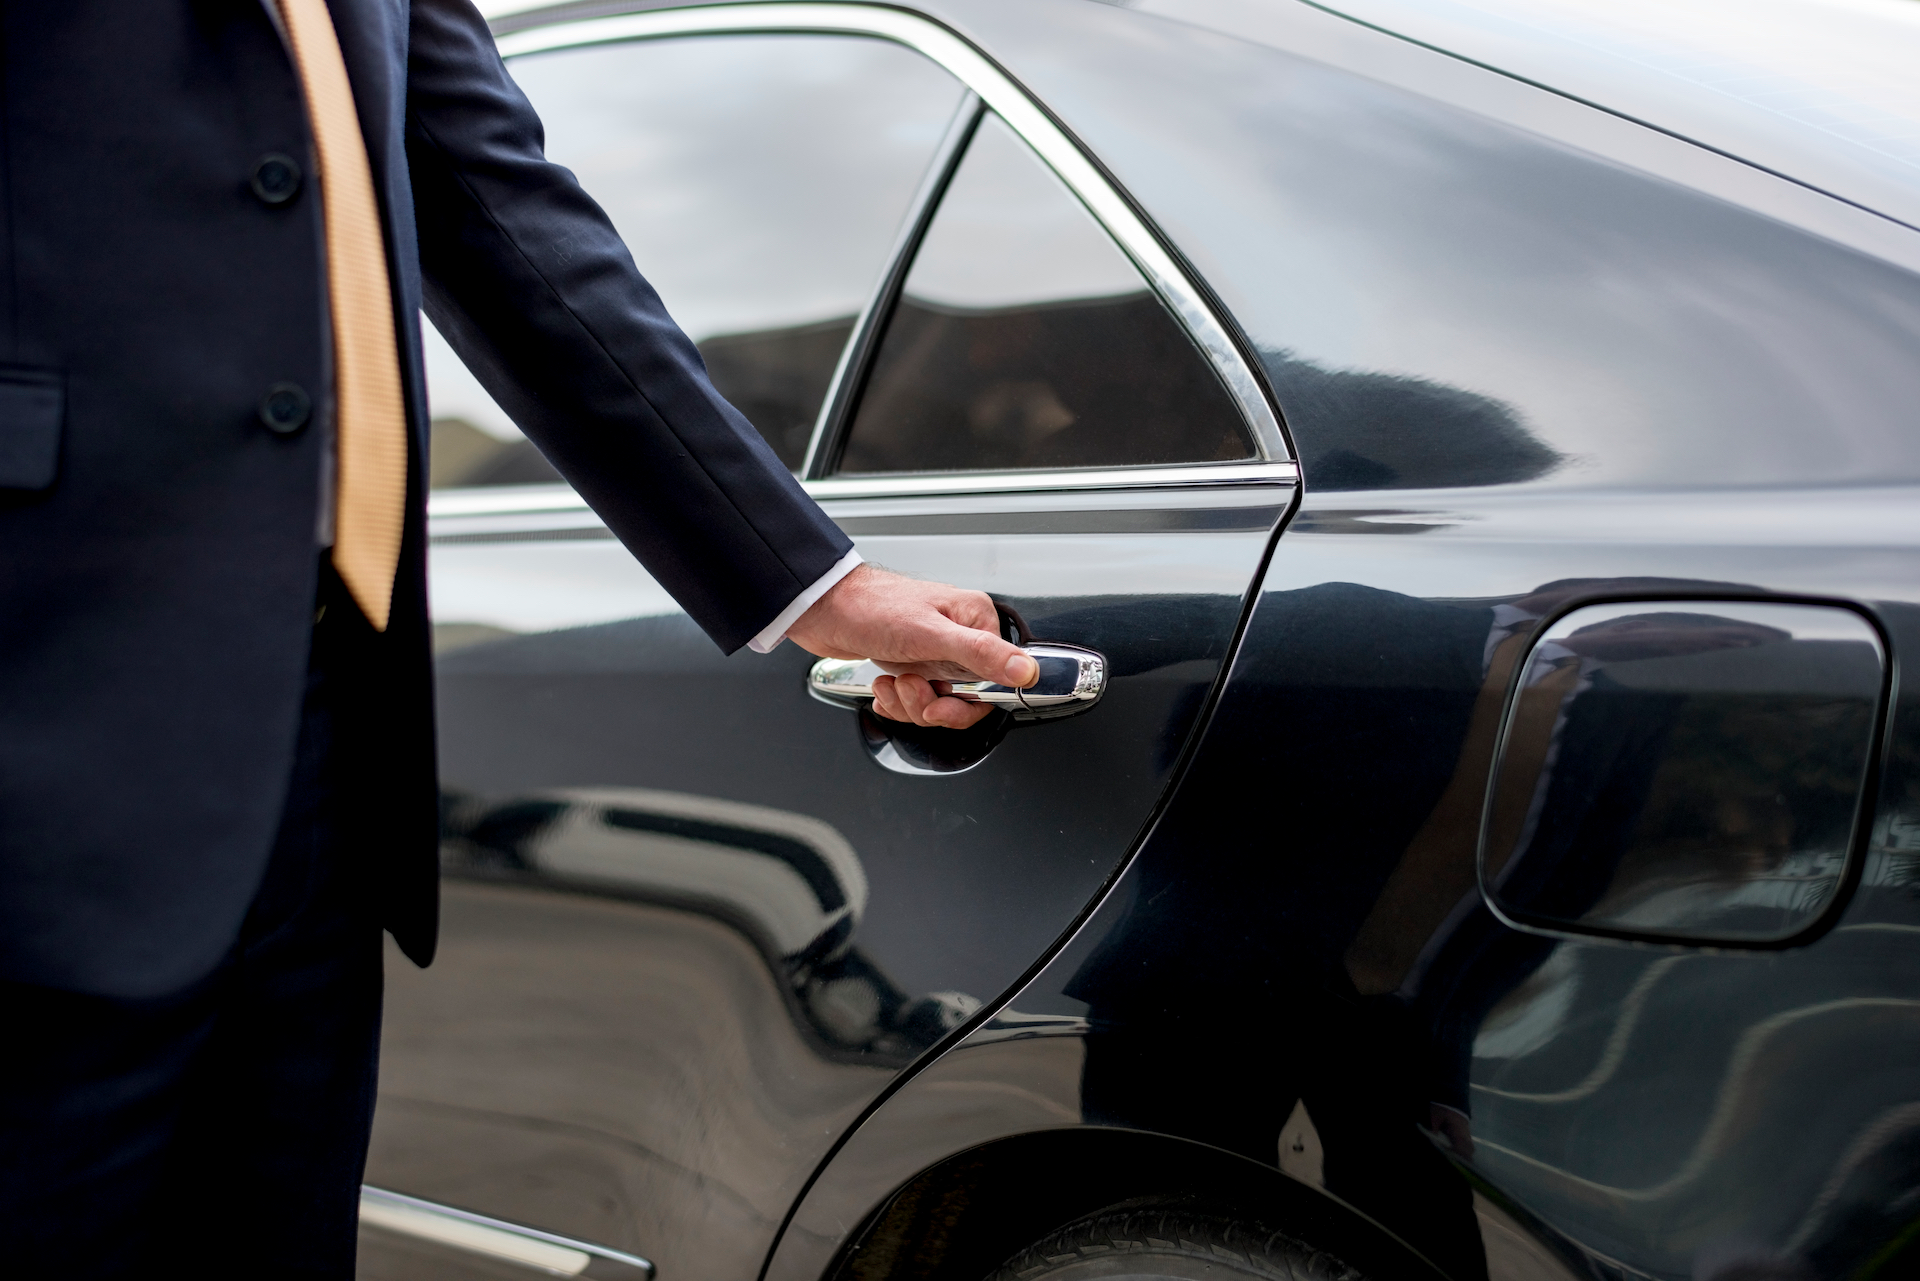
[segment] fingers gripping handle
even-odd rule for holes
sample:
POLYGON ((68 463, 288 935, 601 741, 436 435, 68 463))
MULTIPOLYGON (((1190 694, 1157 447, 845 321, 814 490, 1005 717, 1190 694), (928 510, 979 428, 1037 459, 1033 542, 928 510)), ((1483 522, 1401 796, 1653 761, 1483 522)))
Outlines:
MULTIPOLYGON (((988 681, 953 682, 950 695, 965 701, 986 703, 1007 709, 1015 720, 1024 721, 1059 718, 1087 710, 1103 695, 1107 682, 1107 663, 1101 654, 1081 647, 1051 643, 1030 643, 1023 647, 1039 667, 1039 677, 1031 687, 1020 689, 988 681)), ((874 663, 865 659, 820 659, 809 672, 808 691, 816 698, 833 705, 858 709, 873 700, 873 679, 886 673, 874 663)))

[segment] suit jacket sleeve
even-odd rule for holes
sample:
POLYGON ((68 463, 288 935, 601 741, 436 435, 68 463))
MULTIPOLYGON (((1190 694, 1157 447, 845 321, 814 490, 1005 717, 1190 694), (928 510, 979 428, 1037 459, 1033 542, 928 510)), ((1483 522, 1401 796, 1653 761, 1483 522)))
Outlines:
POLYGON ((467 0, 413 0, 408 68, 407 152, 417 215, 425 311, 475 374, 623 542, 719 645, 731 654, 845 555, 852 544, 797 484, 750 424, 714 390, 698 352, 641 275, 609 219, 566 169, 545 160, 543 125, 502 64, 485 23, 467 0))

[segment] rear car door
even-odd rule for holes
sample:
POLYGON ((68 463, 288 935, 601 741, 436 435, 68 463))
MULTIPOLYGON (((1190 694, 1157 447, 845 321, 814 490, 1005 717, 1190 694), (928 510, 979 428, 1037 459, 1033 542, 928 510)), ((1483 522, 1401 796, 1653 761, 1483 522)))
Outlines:
MULTIPOLYGON (((432 525, 447 872, 440 960, 425 974, 394 965, 362 1273, 480 1275, 513 1255, 500 1233, 517 1224, 599 1276, 650 1261, 675 1278, 752 1276, 818 1162, 894 1080, 1018 982, 1108 883, 1157 808, 1221 672, 1295 479, 1274 414, 1229 333, 1153 234, 1044 114, 968 46, 910 14, 856 6, 727 6, 527 28, 502 43, 547 126, 550 152, 602 200, 715 376, 873 562, 993 592, 1020 637, 1095 650, 1106 674, 1099 698, 1076 716, 1027 722, 999 712, 976 732, 911 732, 808 694, 809 654, 721 655, 563 484, 463 483, 437 494, 432 525)), ((541 465, 484 398, 441 359, 435 405, 466 413, 435 428, 443 480, 537 481, 541 465)))

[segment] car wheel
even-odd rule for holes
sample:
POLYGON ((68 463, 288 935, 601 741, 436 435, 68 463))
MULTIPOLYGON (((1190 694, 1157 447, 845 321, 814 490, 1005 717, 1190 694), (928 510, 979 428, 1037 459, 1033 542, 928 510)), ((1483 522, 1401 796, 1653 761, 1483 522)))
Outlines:
POLYGON ((1135 1209, 1103 1212, 1061 1228, 1000 1266, 986 1281, 1119 1281, 1123 1279, 1193 1281, 1365 1281, 1363 1275, 1336 1258, 1281 1233, 1250 1224, 1179 1211, 1135 1209))

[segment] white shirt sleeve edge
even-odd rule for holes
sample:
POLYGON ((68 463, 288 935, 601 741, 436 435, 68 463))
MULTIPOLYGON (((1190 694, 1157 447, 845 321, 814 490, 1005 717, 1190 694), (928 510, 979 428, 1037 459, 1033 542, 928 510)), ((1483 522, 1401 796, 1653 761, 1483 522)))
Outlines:
POLYGON ((814 604, 856 567, 864 562, 857 550, 850 550, 847 554, 811 585, 792 600, 764 629, 748 642, 748 647, 755 652, 764 654, 772 651, 785 639, 788 629, 814 604))

